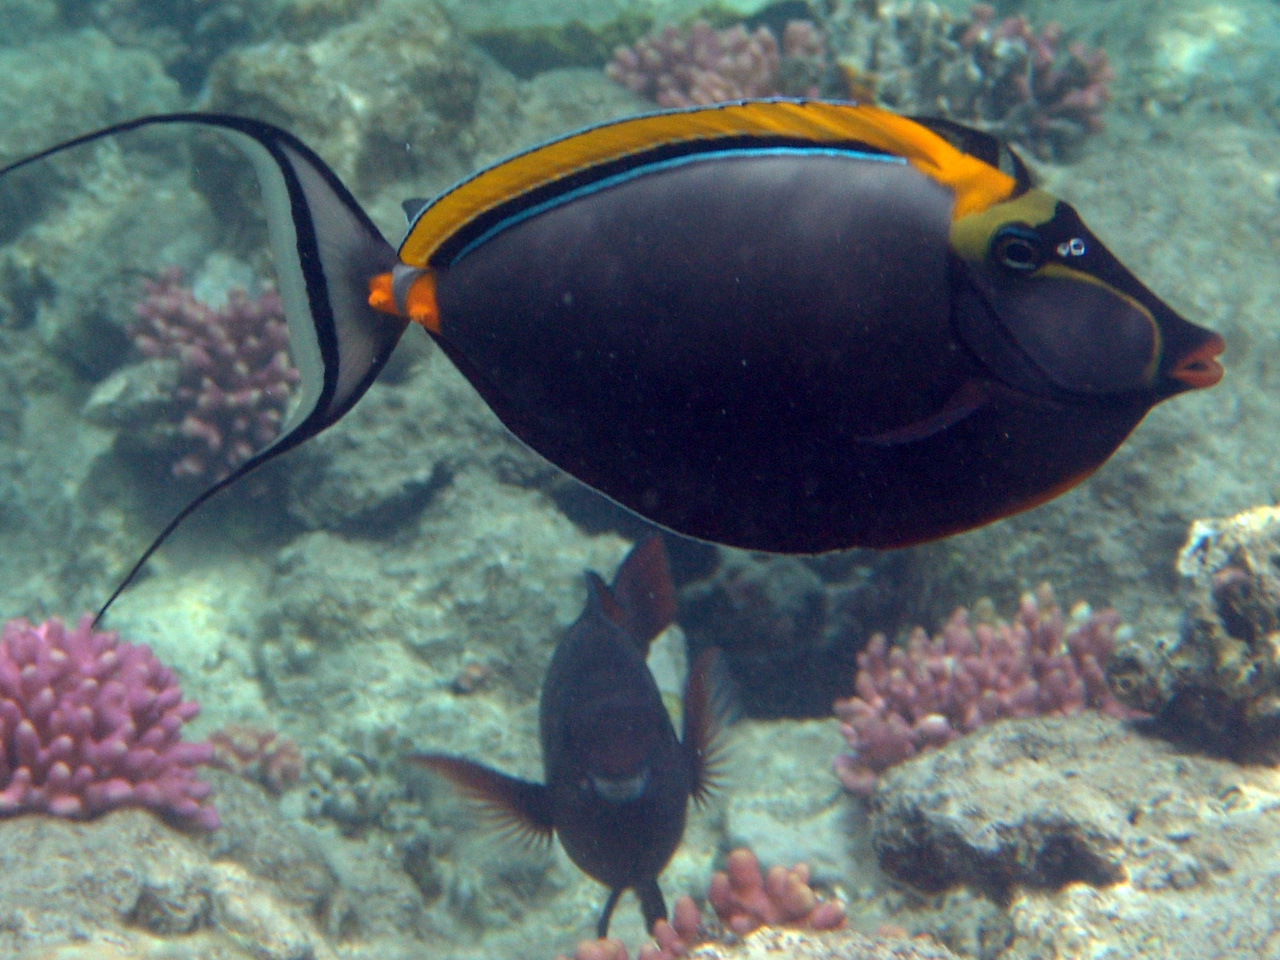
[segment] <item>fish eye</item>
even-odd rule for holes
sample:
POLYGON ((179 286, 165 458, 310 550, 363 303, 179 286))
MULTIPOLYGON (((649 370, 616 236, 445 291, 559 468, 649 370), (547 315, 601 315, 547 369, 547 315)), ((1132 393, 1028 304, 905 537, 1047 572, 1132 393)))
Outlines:
POLYGON ((1044 257, 1039 236, 1029 227, 1019 224, 1010 224, 1002 227, 996 232, 991 245, 991 257, 997 263, 1009 269, 1024 272, 1035 270, 1043 261, 1044 257))

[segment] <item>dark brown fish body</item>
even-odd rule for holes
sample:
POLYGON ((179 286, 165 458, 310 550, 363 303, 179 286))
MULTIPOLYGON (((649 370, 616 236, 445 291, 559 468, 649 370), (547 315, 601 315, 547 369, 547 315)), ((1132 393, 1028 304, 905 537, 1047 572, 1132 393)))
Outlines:
POLYGON ((688 799, 705 795, 715 730, 708 659, 699 660, 686 684, 684 738, 678 738, 646 661, 649 644, 669 623, 674 610, 674 596, 660 539, 653 538, 637 546, 623 563, 611 590, 594 574, 589 574, 587 607, 557 647, 544 682, 540 706, 540 732, 546 783, 524 782, 462 758, 431 754, 414 758, 488 806, 510 826, 545 837, 555 833, 575 865, 611 890, 597 929, 605 937, 614 906, 623 890, 635 889, 648 927, 667 914, 657 880, 683 837, 688 799))

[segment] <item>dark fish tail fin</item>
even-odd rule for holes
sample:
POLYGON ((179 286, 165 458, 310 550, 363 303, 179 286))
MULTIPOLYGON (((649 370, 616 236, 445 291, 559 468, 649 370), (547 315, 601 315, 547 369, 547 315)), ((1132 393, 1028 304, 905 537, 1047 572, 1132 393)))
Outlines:
POLYGON ((644 918, 646 931, 652 933, 655 924, 658 920, 667 918, 667 911, 664 898, 656 878, 652 878, 634 887, 640 901, 642 913, 644 918))
POLYGON ((682 741, 690 772, 690 794, 698 805, 704 804, 723 781, 728 727, 732 723, 733 703, 731 683, 724 669, 719 650, 713 648, 703 651, 689 671, 685 684, 682 741))
POLYGON ((606 939, 612 915, 625 889, 620 887, 611 889, 598 921, 596 931, 597 939, 606 939))
POLYGON ((662 538, 655 534, 634 546, 618 569, 612 586, 607 592, 615 602, 612 606, 604 604, 607 615, 637 641, 645 654, 655 637, 668 627, 673 620, 676 608, 675 589, 670 573, 662 538))
POLYGON ((67 149, 149 126, 186 125, 211 129, 228 137, 250 160, 258 176, 290 337, 291 354, 302 376, 299 402, 278 438, 190 502, 159 534, 99 611, 99 619, 164 540, 201 504, 263 463, 301 443, 338 420, 363 395, 389 357, 408 322, 376 312, 367 303, 369 278, 388 270, 398 261, 395 253, 338 178, 314 152, 294 136, 270 124, 227 115, 186 113, 143 117, 76 138, 0 169, 1 177, 67 149))
POLYGON ((486 766, 455 756, 439 754, 423 754, 408 757, 412 761, 445 778, 467 797, 477 803, 495 822, 503 832, 516 836, 523 842, 538 844, 549 842, 555 829, 550 795, 544 785, 509 776, 486 766))

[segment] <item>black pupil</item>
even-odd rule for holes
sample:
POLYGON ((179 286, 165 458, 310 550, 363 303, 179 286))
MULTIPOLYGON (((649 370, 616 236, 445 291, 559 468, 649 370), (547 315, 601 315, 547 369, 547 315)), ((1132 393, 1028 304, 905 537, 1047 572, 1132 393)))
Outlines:
POLYGON ((1034 267, 1038 262, 1038 252, 1034 243, 1026 238, 1015 236, 1007 236, 1002 239, 1000 246, 1001 259, 1008 266, 1019 268, 1034 267))

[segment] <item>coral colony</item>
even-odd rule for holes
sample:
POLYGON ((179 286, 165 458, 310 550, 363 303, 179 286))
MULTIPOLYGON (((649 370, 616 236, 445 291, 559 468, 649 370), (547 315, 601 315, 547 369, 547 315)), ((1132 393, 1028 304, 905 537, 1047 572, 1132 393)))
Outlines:
POLYGON ((872 101, 909 115, 938 116, 970 124, 1026 146, 1043 159, 1061 159, 1076 151, 1086 136, 1102 128, 1100 116, 1109 99, 1108 83, 1115 77, 1104 52, 1076 43, 1064 44, 1061 28, 1052 23, 1036 31, 1023 16, 998 18, 990 4, 976 4, 967 15, 954 15, 922 0, 887 0, 875 3, 834 2, 827 5, 819 22, 791 21, 780 40, 764 26, 750 32, 741 24, 718 31, 702 20, 684 28, 669 26, 616 51, 605 74, 629 89, 666 107, 706 104, 749 97, 816 96, 872 101))
POLYGON ((145 281, 145 297, 134 307, 137 318, 128 331, 139 351, 148 358, 176 359, 182 367, 175 399, 178 409, 174 434, 180 454, 172 469, 174 476, 198 476, 213 480, 222 478, 277 436, 294 386, 300 378, 287 355, 288 334, 281 298, 270 290, 251 300, 242 288, 229 291, 226 305, 216 310, 196 300, 177 268, 168 268, 157 279, 145 281))
POLYGON ((770 30, 763 26, 750 33, 741 24, 718 31, 705 21, 697 21, 685 31, 671 25, 638 41, 633 47, 619 47, 606 68, 607 77, 666 108, 704 105, 736 99, 777 96, 819 96, 816 77, 807 82, 784 82, 806 72, 795 67, 806 62, 821 65, 825 56, 822 35, 810 21, 791 21, 785 27, 781 44, 770 30))
POLYGON ((245 724, 229 724, 210 734, 209 741, 213 748, 212 765, 259 784, 276 797, 299 783, 303 768, 303 758, 297 743, 273 730, 245 724))
POLYGON ((973 54, 981 69, 994 76, 999 75, 998 62, 1002 48, 1021 51, 1026 60, 1019 69, 1007 70, 1000 83, 994 84, 990 113, 1002 115, 1004 125, 1014 131, 1025 127, 1024 138, 1034 141, 1057 136, 1071 136, 1074 131, 1095 132, 1103 127, 1099 114, 1111 97, 1106 85, 1115 77, 1104 50, 1090 50, 1078 42, 1062 47, 1062 27, 1052 22, 1036 33, 1021 15, 997 20, 992 6, 981 4, 972 7, 970 25, 959 37, 960 46, 973 54))
POLYGON ((856 695, 833 705, 851 751, 835 758, 835 772, 846 788, 857 794, 870 794, 878 773, 918 753, 939 747, 998 718, 1074 714, 1089 707, 1119 718, 1139 715, 1116 700, 1108 688, 1103 670, 1111 654, 1119 618, 1112 609, 1093 613, 1080 604, 1068 625, 1047 584, 1033 594, 1024 594, 1014 623, 971 623, 968 610, 957 609, 932 641, 919 626, 911 634, 905 648, 890 647, 882 634, 877 634, 859 656, 856 695))
POLYGON ((195 768, 213 760, 211 744, 181 742, 181 726, 197 714, 198 704, 184 700, 174 673, 160 663, 147 646, 121 642, 117 633, 94 631, 88 614, 71 630, 55 618, 35 627, 22 618, 8 621, 0 634, 0 816, 37 811, 75 819, 91 817, 120 807, 142 807, 202 829, 216 829, 220 818, 206 799, 211 787, 196 777, 195 768))

